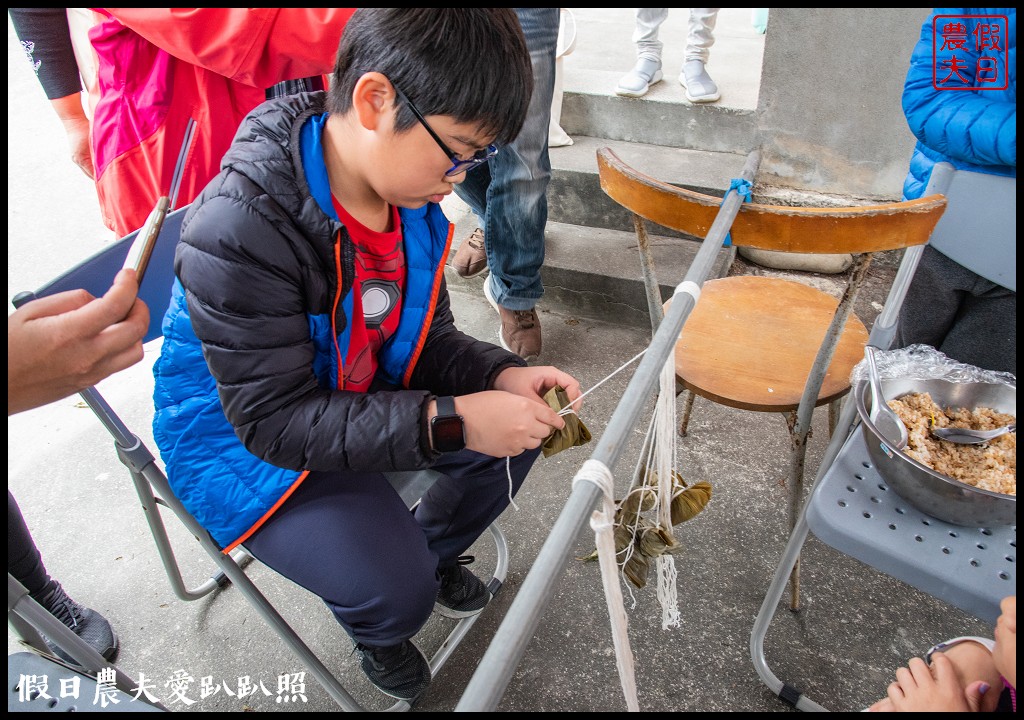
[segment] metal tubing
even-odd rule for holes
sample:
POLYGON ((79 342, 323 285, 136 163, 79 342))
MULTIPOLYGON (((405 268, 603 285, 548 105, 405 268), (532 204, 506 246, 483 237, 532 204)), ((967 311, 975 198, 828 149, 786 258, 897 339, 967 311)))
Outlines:
MULTIPOLYGON (((15 617, 22 619, 20 624, 27 624, 34 629, 37 637, 39 631, 45 634, 53 644, 65 651, 82 669, 85 674, 95 677, 101 670, 110 669, 114 674, 114 686, 124 694, 133 695, 137 688, 137 683, 114 665, 106 660, 94 648, 41 606, 38 602, 31 598, 26 588, 9 573, 8 618, 15 617)), ((167 709, 158 702, 148 700, 143 692, 139 698, 151 705, 162 710, 167 709)))
MULTIPOLYGON (((790 429, 792 441, 789 480, 789 530, 795 528, 804 493, 804 467, 807 441, 819 393, 828 367, 831 363, 840 338, 850 315, 859 290, 865 279, 872 257, 871 253, 864 253, 857 257, 844 293, 817 353, 795 414, 795 422, 790 429)), ((791 576, 791 610, 799 610, 799 563, 797 562, 791 576)))
MULTIPOLYGON (((754 622, 750 640, 751 659, 759 676, 767 687, 778 695, 786 685, 770 670, 764 652, 764 641, 771 621, 786 587, 789 576, 799 560, 800 552, 809 531, 805 516, 806 503, 794 527, 781 560, 754 622)), ((853 428, 856 411, 855 403, 847 402, 843 407, 837 427, 839 431, 831 437, 813 484, 815 487, 836 458, 853 428)), ((801 695, 796 707, 801 710, 824 710, 824 708, 801 695)))
MULTIPOLYGON (((456 711, 494 711, 518 665, 565 568, 577 539, 601 495, 600 489, 591 482, 574 482, 572 491, 538 556, 456 707, 456 711)), ((694 297, 678 292, 625 391, 591 457, 613 470, 625 446, 625 441, 655 389, 661 369, 673 350, 680 332, 695 303, 694 297)), ((731 225, 743 202, 743 198, 733 190, 729 190, 711 227, 683 280, 701 285, 708 277, 731 225)), ((759 161, 759 153, 755 151, 748 156, 741 176, 752 183, 759 161)))

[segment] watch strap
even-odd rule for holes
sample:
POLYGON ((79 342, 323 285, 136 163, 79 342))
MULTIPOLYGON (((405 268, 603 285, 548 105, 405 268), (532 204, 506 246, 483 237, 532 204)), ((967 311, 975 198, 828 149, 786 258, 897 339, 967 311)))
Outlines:
POLYGON ((450 396, 440 396, 436 398, 437 417, 442 417, 455 416, 458 414, 456 410, 454 397, 450 396))

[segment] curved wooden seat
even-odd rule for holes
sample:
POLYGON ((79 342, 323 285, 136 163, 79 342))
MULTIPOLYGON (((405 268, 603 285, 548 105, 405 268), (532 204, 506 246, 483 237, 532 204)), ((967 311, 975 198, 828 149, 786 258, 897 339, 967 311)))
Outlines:
MULTIPOLYGON (((699 301, 687 320, 675 348, 676 374, 683 385, 696 394, 727 406, 761 412, 789 412, 797 409, 810 371, 838 304, 838 299, 805 284, 779 278, 741 276, 705 281, 699 301)), ((850 389, 849 378, 853 367, 862 357, 868 334, 866 327, 856 316, 850 316, 818 394, 817 406, 842 397, 850 389)))

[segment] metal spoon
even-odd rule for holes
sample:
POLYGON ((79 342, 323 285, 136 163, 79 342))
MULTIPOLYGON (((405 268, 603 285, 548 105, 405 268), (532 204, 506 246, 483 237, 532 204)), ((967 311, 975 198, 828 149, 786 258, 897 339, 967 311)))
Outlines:
POLYGON ((904 423, 895 412, 889 407, 884 398, 882 392, 874 355, 875 348, 869 345, 865 345, 865 356, 868 362, 868 367, 871 392, 872 405, 869 418, 883 439, 890 443, 895 449, 901 450, 908 445, 908 431, 904 423))
POLYGON ((1016 430, 1016 424, 1014 423, 1003 427, 990 430, 977 430, 956 427, 932 428, 931 434, 940 439, 959 444, 981 444, 1002 435, 1016 430))

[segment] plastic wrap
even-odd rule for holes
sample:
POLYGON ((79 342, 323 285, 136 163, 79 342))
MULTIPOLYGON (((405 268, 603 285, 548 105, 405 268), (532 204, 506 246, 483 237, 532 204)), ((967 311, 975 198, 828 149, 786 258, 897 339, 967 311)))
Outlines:
MULTIPOLYGON (((939 379, 955 383, 973 383, 977 382, 1006 385, 1016 390, 1016 378, 1014 374, 988 370, 956 361, 929 345, 917 344, 904 348, 885 351, 878 350, 875 354, 876 364, 880 378, 884 380, 892 378, 939 379)), ((851 374, 851 385, 855 387, 860 380, 867 377, 867 361, 862 359, 854 368, 851 374)))

